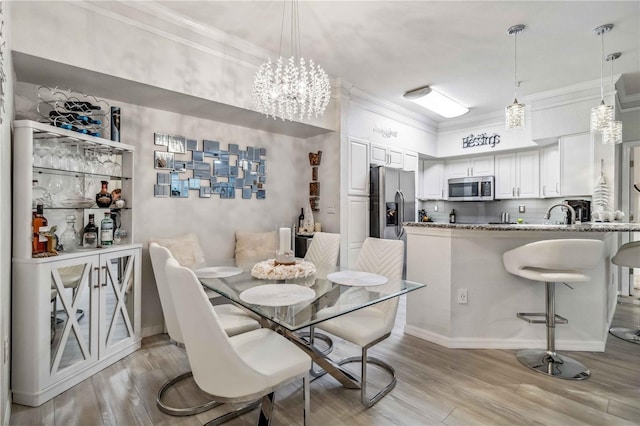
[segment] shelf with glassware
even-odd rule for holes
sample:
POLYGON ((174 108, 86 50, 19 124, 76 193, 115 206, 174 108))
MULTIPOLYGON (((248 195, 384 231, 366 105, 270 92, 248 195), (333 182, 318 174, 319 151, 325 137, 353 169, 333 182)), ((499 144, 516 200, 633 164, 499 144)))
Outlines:
POLYGON ((12 387, 14 401, 21 404, 38 406, 138 349, 140 345, 141 245, 133 243, 133 173, 134 147, 32 121, 14 121, 13 126, 13 215, 12 326, 13 330, 12 359, 22 361, 12 363, 12 387), (94 216, 94 238, 89 248, 81 246, 81 232, 88 225, 90 216, 94 216), (32 224, 49 228, 56 224, 57 230, 34 234, 32 224), (101 231, 115 231, 100 244, 101 231), (127 231, 125 238, 116 233, 118 229, 127 231), (57 235, 58 244, 51 244, 53 234, 57 235), (40 238, 43 234, 45 244, 44 252, 40 238))
MULTIPOLYGON (((75 231, 80 234, 88 222, 90 213, 94 215, 98 229, 105 211, 110 210, 114 225, 114 234, 119 234, 116 243, 125 244, 133 241, 133 163, 134 147, 128 145, 78 133, 37 122, 23 120, 13 122, 14 147, 14 257, 27 258, 33 250, 33 234, 31 230, 32 212, 39 203, 43 206, 48 227, 57 226, 55 234, 58 238, 69 223, 69 216, 75 216, 75 231), (31 185, 25 186, 28 181, 31 185)), ((58 246, 57 254, 61 255, 83 248, 80 243, 75 247, 58 246)))

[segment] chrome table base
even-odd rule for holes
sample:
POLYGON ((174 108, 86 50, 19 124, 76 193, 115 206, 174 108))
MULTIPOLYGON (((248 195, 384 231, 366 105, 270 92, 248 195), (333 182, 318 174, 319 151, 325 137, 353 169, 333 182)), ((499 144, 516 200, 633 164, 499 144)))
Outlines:
POLYGON ((528 349, 519 351, 516 356, 519 361, 524 365, 540 373, 557 378, 577 380, 582 380, 587 379, 590 375, 590 370, 580 362, 566 356, 543 350, 528 349))
POLYGON ((632 328, 618 327, 613 327, 608 331, 614 336, 632 343, 640 344, 640 328, 630 329, 632 328))

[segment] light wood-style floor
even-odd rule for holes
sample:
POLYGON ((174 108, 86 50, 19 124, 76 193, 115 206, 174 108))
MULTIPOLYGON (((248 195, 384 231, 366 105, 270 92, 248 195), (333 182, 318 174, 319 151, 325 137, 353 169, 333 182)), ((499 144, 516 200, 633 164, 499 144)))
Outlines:
MULTIPOLYGON (((390 338, 374 347, 369 354, 383 358, 396 368, 398 383, 395 389, 372 408, 364 409, 359 401, 359 391, 344 389, 330 377, 319 378, 311 384, 311 425, 611 425, 640 424, 640 345, 625 342, 610 335, 605 353, 572 352, 567 354, 590 366, 592 378, 581 382, 552 379, 531 371, 520 365, 514 356, 515 351, 447 349, 401 333, 405 310, 401 307, 396 329, 390 338)), ((165 334, 145 339, 140 350, 37 408, 12 405, 11 425, 200 425, 221 414, 221 408, 192 417, 178 418, 165 415, 156 408, 155 399, 158 388, 169 378, 188 370, 188 362, 183 350, 170 343, 165 334)), ((302 423, 302 382, 289 385, 276 393, 276 403, 273 425, 297 425, 302 423)), ((614 325, 640 325, 640 306, 618 305, 614 325)), ((202 396, 192 382, 187 382, 168 398, 175 403, 198 402, 202 396)), ((257 422, 257 410, 227 424, 232 425, 251 425, 257 422)), ((337 341, 336 354, 357 354, 358 348, 337 341)))

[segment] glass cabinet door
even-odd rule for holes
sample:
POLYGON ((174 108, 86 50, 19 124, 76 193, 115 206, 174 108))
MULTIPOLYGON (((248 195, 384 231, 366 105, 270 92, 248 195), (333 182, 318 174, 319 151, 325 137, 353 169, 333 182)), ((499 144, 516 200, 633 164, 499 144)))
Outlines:
POLYGON ((100 310, 101 314, 100 333, 100 352, 101 356, 118 349, 120 344, 126 344, 128 340, 134 336, 134 306, 135 302, 134 283, 136 273, 136 250, 128 250, 119 252, 101 255, 100 276, 100 310))
POLYGON ((93 362, 97 357, 97 346, 90 340, 97 330, 95 322, 94 311, 97 306, 97 294, 92 289, 97 277, 93 269, 98 260, 97 256, 51 263, 50 276, 51 326, 50 331, 50 363, 52 376, 72 369, 72 367, 85 362, 93 362))

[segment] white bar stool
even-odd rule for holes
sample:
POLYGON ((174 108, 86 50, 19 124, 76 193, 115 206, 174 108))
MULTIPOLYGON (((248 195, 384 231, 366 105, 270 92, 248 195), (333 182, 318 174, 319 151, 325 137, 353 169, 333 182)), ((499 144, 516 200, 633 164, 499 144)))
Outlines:
MULTIPOLYGON (((615 265, 632 268, 640 268, 640 241, 636 241, 627 243, 621 246, 615 256, 611 260, 615 265)), ((633 343, 640 344, 640 328, 611 327, 609 331, 614 336, 633 343)))
POLYGON ((555 350, 555 324, 564 324, 569 321, 555 313, 555 282, 584 282, 590 279, 582 270, 594 268, 603 257, 604 244, 601 240, 583 239, 540 240, 503 253, 503 262, 506 270, 510 273, 531 280, 545 283, 546 300, 544 313, 517 313, 518 317, 530 323, 545 323, 547 328, 546 341, 546 350, 525 349, 517 352, 517 359, 526 366, 540 373, 559 378, 582 380, 590 377, 590 372, 583 364, 566 356, 557 354, 555 350), (545 319, 535 319, 531 317, 541 317, 545 319))

